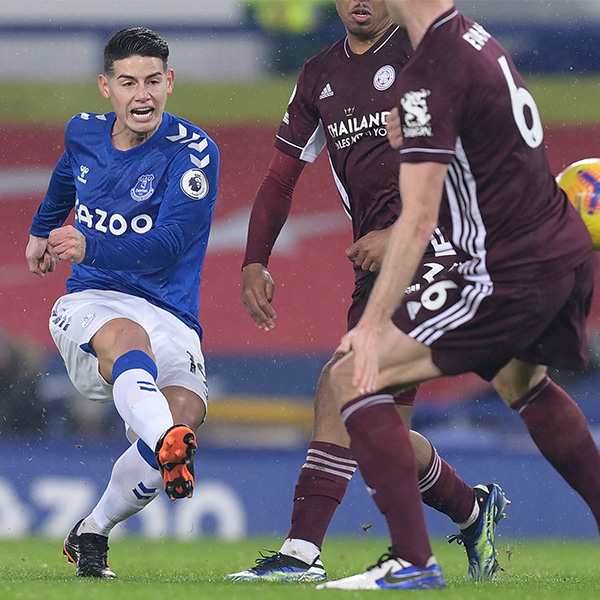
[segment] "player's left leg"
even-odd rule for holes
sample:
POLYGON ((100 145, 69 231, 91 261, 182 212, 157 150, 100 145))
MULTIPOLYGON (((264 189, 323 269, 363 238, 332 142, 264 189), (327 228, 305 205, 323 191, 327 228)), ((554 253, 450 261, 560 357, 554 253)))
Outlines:
POLYGON ((158 470, 153 452, 142 440, 138 440, 125 451, 114 464, 108 485, 98 503, 89 515, 77 523, 64 541, 63 552, 69 561, 76 564, 77 577, 116 578, 116 574, 108 567, 107 557, 108 549, 108 538, 113 528, 119 523, 143 509, 157 496, 162 486, 162 478, 158 470))
POLYGON ((518 360, 513 360, 499 372, 493 382, 496 389, 506 403, 517 412, 525 424, 533 440, 543 455, 574 490, 578 492, 589 506, 600 532, 600 453, 591 433, 586 419, 580 409, 567 393, 548 377, 544 366, 528 364, 518 360))
MULTIPOLYGON (((340 399, 341 415, 351 440, 351 449, 372 496, 379 509, 386 519, 391 537, 390 553, 365 572, 355 577, 322 585, 350 589, 367 589, 386 587, 399 587, 410 577, 412 581, 411 587, 444 587, 443 577, 432 553, 419 490, 416 460, 408 431, 396 409, 393 396, 385 391, 373 394, 358 396, 352 383, 354 368, 352 352, 338 362, 331 372, 331 380, 336 398, 340 399)), ((430 349, 416 342, 390 324, 382 336, 377 350, 380 360, 380 374, 379 383, 382 390, 413 386, 428 379, 441 376, 439 369, 432 363, 430 349)))

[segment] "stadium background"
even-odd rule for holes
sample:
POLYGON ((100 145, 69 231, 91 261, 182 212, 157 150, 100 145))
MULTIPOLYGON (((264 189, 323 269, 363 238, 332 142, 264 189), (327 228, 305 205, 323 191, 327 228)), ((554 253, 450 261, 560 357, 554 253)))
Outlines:
MULTIPOLYGON (((0 249, 4 258, 0 267, 1 324, 0 329, 0 446, 5 466, 0 481, 0 536, 11 537, 38 533, 61 537, 98 497, 125 442, 121 424, 112 406, 97 406, 76 396, 53 348, 46 326, 49 309, 63 290, 68 266, 40 282, 28 273, 23 256, 30 220, 61 151, 63 123, 75 112, 109 110, 94 89, 104 39, 121 26, 145 24, 168 38, 177 82, 168 110, 197 122, 218 142, 222 159, 220 191, 201 291, 201 316, 211 396, 209 419, 201 431, 197 466, 198 486, 193 500, 172 505, 160 498, 122 530, 153 536, 217 535, 231 540, 247 534, 284 534, 288 527, 291 495, 310 432, 312 395, 319 371, 343 332, 353 273, 343 251, 351 242, 349 224, 342 211, 325 156, 308 168, 297 190, 293 212, 276 247, 270 267, 278 285, 276 293, 277 328, 268 335, 255 329, 240 302, 240 268, 251 201, 270 159, 273 136, 302 61, 342 34, 330 2, 300 2, 318 15, 304 24, 304 14, 276 24, 260 15, 268 0, 247 3, 218 0, 156 2, 137 0, 127 3, 58 0, 52 3, 32 1, 0 4, 0 91, 0 249)), ((428 435, 461 476, 472 484, 491 480, 501 482, 513 502, 503 535, 591 537, 596 529, 583 504, 541 459, 519 420, 476 377, 464 376, 429 384, 420 391, 414 426, 428 435)), ((599 127, 594 115, 599 99, 596 78, 600 69, 600 1, 476 0, 456 3, 464 12, 475 17, 510 49, 540 103, 550 161, 555 173, 574 160, 598 155, 599 127)), ((593 362, 584 374, 560 374, 559 378, 583 408, 598 439, 600 300, 597 296, 590 325, 593 362)), ((386 531, 358 476, 332 524, 333 533, 359 534, 367 524, 375 534, 386 531)), ((453 530, 446 520, 428 509, 431 533, 442 535, 453 530)))

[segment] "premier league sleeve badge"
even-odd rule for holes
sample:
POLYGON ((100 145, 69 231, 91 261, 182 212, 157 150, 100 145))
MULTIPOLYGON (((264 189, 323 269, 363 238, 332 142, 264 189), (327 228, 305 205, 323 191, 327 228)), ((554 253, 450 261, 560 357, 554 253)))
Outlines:
POLYGON ((203 198, 208 194, 209 188, 207 177, 201 169, 195 168, 187 171, 182 175, 180 182, 180 186, 183 192, 188 196, 193 199, 199 200, 203 198))

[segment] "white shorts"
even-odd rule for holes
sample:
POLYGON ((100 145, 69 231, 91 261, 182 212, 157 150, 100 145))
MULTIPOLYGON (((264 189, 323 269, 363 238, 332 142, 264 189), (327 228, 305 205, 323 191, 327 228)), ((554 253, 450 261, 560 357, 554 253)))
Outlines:
POLYGON ((50 332, 63 359, 70 379, 79 392, 88 399, 100 402, 112 402, 112 387, 98 372, 98 362, 88 345, 94 334, 107 322, 116 318, 127 318, 141 325, 149 336, 158 368, 157 385, 160 390, 168 386, 179 386, 193 391, 207 404, 208 391, 203 357, 198 334, 169 312, 155 306, 143 299, 119 292, 111 291, 88 290, 65 295, 58 299, 52 310, 49 325, 50 332))

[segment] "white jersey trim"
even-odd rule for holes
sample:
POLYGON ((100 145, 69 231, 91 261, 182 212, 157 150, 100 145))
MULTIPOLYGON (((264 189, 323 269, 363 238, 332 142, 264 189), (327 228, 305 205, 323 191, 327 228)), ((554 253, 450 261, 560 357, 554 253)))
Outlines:
POLYGON ((326 145, 326 140, 325 133, 322 121, 319 121, 319 123, 304 146, 297 145, 276 134, 276 138, 289 145, 301 151, 299 158, 303 161, 313 163, 326 145))
MULTIPOLYGON (((373 51, 373 54, 377 52, 387 44, 389 40, 393 37, 400 28, 398 25, 389 35, 384 41, 380 43, 378 47, 373 51)), ((348 48, 349 43, 347 35, 344 40, 343 49, 344 47, 344 52, 347 58, 351 58, 350 52, 348 48)))
POLYGON ((456 10, 455 11, 443 19, 442 19, 436 23, 432 26, 432 31, 436 29, 440 26, 457 16, 459 12, 460 11, 456 10))
POLYGON ((334 181, 340 195, 344 209, 348 218, 352 221, 352 216, 350 203, 349 196, 337 174, 334 167, 330 154, 328 152, 328 156, 331 170, 334 181))
POLYGON ((400 154, 407 154, 415 152, 437 154, 446 154, 451 155, 456 154, 454 150, 441 149, 425 148, 416 147, 418 148, 408 148, 400 150, 400 154))
POLYGON ((387 43, 393 36, 398 30, 401 27, 397 26, 390 34, 379 46, 373 53, 376 53, 387 44, 387 43))
POLYGON ((493 285, 487 285, 477 283, 466 285, 461 292, 461 299, 447 309, 428 320, 422 323, 412 331, 408 332, 408 336, 419 342, 429 346, 437 340, 447 332, 455 329, 472 319, 475 315, 482 301, 493 292, 493 285))
POLYGON ((492 284, 491 278, 487 268, 487 255, 486 242, 487 232, 479 206, 476 183, 460 138, 456 139, 455 158, 449 167, 445 182, 445 188, 452 221, 452 241, 455 247, 462 248, 473 258, 460 264, 458 270, 466 279, 484 284, 492 284))

